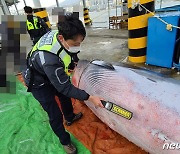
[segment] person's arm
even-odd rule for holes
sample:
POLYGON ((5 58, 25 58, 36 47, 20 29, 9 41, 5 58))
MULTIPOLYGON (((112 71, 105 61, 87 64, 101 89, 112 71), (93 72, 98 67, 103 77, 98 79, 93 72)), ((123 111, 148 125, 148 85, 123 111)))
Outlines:
POLYGON ((69 78, 66 74, 64 70, 64 65, 60 58, 55 55, 54 55, 50 53, 43 52, 39 52, 39 57, 42 59, 43 56, 43 60, 41 60, 41 62, 42 68, 45 73, 52 84, 57 90, 59 92, 68 97, 73 98, 80 100, 88 100, 89 96, 90 95, 83 90, 77 88, 73 85, 71 83, 69 78))
POLYGON ((84 101, 85 100, 87 100, 91 102, 97 107, 104 107, 101 102, 102 99, 97 96, 91 96, 86 92, 85 91, 75 87, 76 86, 72 85, 69 78, 66 74, 64 70, 64 65, 60 58, 53 54, 45 52, 41 51, 43 52, 39 52, 39 60, 36 59, 37 62, 38 60, 38 65, 42 65, 39 67, 41 67, 54 87, 58 90, 57 91, 68 97, 73 98, 84 101))

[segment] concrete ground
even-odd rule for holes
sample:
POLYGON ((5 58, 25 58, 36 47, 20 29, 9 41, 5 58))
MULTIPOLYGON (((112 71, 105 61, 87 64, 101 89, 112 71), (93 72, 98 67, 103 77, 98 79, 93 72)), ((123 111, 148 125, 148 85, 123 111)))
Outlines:
POLYGON ((89 59, 87 60, 98 59, 103 60, 109 62, 119 62, 123 60, 127 57, 128 53, 127 44, 128 33, 127 30, 119 30, 99 29, 95 29, 87 28, 87 36, 82 44, 82 50, 80 54, 79 55, 80 59, 89 59))

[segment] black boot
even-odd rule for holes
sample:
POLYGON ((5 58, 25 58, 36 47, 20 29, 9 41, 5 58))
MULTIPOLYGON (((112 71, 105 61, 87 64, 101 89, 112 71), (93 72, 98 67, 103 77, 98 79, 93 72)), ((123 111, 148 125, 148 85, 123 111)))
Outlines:
POLYGON ((73 117, 72 121, 67 121, 67 119, 65 123, 68 127, 69 126, 74 122, 80 119, 82 119, 80 118, 84 115, 80 112, 77 114, 75 114, 74 119, 73 117))
POLYGON ((75 146, 71 143, 67 144, 69 145, 63 145, 63 147, 66 153, 69 154, 77 154, 77 150, 75 146))

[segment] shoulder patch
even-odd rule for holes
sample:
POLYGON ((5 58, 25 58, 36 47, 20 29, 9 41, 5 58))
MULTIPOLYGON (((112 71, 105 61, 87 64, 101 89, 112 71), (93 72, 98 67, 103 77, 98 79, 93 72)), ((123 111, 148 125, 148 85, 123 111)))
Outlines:
POLYGON ((52 33, 47 33, 42 37, 40 41, 39 46, 40 47, 44 45, 52 45, 53 41, 54 34, 57 32, 50 32, 52 33))

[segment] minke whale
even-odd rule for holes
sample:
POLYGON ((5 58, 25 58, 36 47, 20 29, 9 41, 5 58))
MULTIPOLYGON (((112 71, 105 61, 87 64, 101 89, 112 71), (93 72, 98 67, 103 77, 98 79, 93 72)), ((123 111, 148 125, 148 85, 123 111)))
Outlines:
POLYGON ((153 154, 180 154, 180 81, 178 80, 172 79, 150 71, 126 66, 111 65, 101 61, 97 61, 91 62, 83 60, 79 61, 72 78, 72 83, 77 87, 86 91, 92 95, 97 95, 101 97, 106 101, 112 102, 117 105, 131 112, 133 116, 131 118, 127 119, 104 108, 97 108, 87 101, 84 103, 93 111, 95 115, 105 123, 112 129, 128 139, 129 140, 146 151, 153 154))

